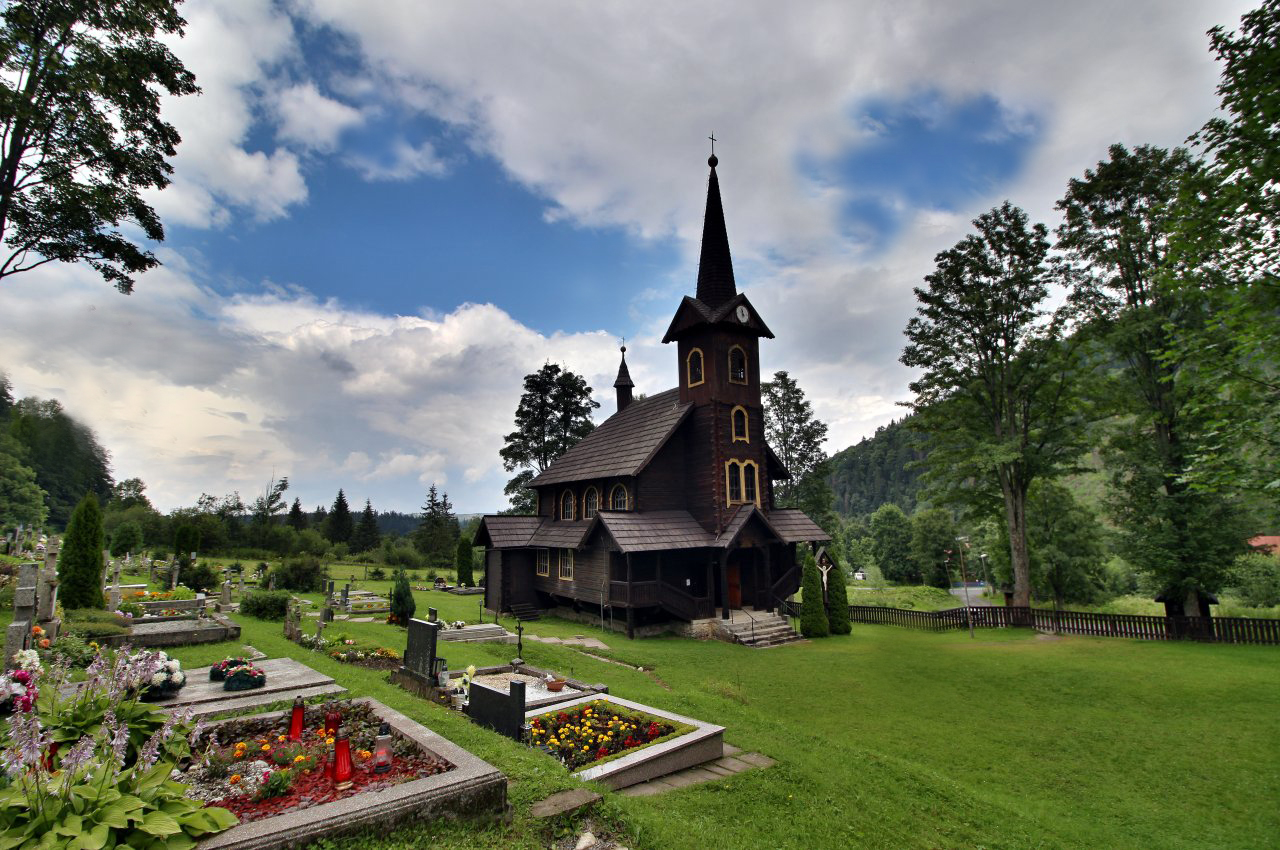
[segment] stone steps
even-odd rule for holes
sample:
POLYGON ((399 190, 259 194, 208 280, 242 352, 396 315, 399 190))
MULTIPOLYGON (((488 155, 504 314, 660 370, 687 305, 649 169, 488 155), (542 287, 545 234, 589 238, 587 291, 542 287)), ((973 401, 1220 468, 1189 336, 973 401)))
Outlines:
POLYGON ((791 628, 789 622, 778 614, 754 614, 754 621, 748 617, 741 617, 729 622, 716 623, 717 632, 726 640, 755 648, 764 648, 783 645, 803 640, 791 628))
POLYGON ((539 620, 541 616, 541 612, 533 606, 526 603, 513 603, 510 607, 512 613, 519 621, 534 621, 539 620))
POLYGON ((509 633, 499 625, 482 624, 466 627, 462 629, 442 628, 439 634, 440 641, 455 643, 480 642, 516 643, 516 636, 509 633))

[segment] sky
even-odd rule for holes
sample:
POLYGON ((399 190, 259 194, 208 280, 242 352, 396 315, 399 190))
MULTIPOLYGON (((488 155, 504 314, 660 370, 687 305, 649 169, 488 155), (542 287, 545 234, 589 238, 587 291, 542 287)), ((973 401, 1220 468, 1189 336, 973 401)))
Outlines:
POLYGON ((1110 143, 1180 145, 1215 111, 1218 75, 1204 31, 1218 24, 1234 30, 1250 4, 1215 0, 888 2, 498 2, 187 0, 185 35, 169 46, 196 75, 202 94, 163 101, 163 114, 182 134, 170 187, 147 196, 166 224, 161 263, 123 297, 82 265, 50 266, 0 282, 0 365, 19 395, 56 399, 99 434, 117 479, 140 477, 160 510, 194 504, 202 492, 256 497, 281 475, 306 508, 331 504, 340 486, 353 506, 416 512, 433 482, 466 514, 505 508, 500 453, 526 374, 552 361, 587 376, 604 418, 615 410, 613 384, 622 339, 637 392, 655 393, 677 385, 676 353, 659 340, 682 296, 693 293, 712 142, 737 278, 777 337, 761 342, 762 375, 788 370, 829 427, 827 450, 834 453, 903 415, 912 373, 898 362, 915 295, 937 254, 965 236, 973 218, 1008 199, 1053 229, 1066 182, 1105 157, 1110 143))

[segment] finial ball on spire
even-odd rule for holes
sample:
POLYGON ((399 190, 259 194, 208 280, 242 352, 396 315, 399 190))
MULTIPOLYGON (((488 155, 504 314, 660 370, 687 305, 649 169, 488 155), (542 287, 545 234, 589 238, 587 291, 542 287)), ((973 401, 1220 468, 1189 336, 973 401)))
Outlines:
POLYGON ((715 168, 718 164, 718 159, 713 153, 708 160, 708 164, 711 168, 715 168))
POLYGON ((620 348, 622 354, 625 355, 626 350, 627 350, 625 345, 622 345, 620 348))

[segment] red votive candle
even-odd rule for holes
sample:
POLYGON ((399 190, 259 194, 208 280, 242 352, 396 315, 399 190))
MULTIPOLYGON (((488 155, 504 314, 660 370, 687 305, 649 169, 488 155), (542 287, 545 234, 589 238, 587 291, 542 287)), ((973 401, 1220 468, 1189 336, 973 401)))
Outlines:
POLYGON ((349 740, 345 728, 339 727, 337 734, 334 750, 334 762, 333 777, 335 789, 339 791, 347 790, 352 786, 354 769, 351 757, 349 740))
POLYGON ((325 716, 325 731, 328 736, 334 736, 339 729, 343 717, 336 707, 331 707, 325 716))
POLYGON ((295 699, 292 710, 288 736, 289 740, 295 742, 301 739, 304 727, 305 709, 300 695, 295 697, 295 699))

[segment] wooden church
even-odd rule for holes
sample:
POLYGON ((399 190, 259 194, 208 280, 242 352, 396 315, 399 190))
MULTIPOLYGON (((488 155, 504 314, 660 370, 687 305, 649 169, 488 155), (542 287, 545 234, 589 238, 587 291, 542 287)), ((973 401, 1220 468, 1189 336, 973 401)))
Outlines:
POLYGON ((797 547, 831 539, 804 512, 774 507, 774 481, 791 477, 764 439, 759 340, 774 336, 744 293, 736 290, 714 155, 709 160, 710 172, 696 295, 683 298, 662 341, 676 344, 678 387, 635 400, 624 352, 616 381, 617 411, 530 482, 539 504, 536 516, 484 516, 474 541, 486 547, 486 608, 501 612, 567 607, 608 618, 625 617, 629 638, 637 627, 673 621, 730 620, 736 608, 767 612, 800 587, 797 547))

